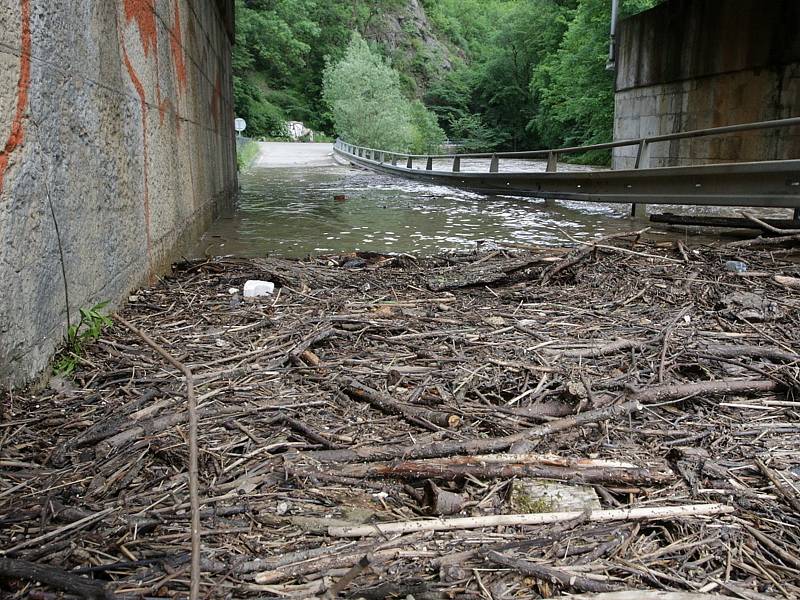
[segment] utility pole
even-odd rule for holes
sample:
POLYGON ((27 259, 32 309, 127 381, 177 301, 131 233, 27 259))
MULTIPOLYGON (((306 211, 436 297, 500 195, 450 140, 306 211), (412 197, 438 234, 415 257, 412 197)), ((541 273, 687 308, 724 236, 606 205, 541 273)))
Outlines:
POLYGON ((612 5, 610 29, 609 50, 609 55, 605 70, 613 71, 616 67, 615 61, 616 57, 616 34, 619 10, 619 0, 612 0, 612 5))

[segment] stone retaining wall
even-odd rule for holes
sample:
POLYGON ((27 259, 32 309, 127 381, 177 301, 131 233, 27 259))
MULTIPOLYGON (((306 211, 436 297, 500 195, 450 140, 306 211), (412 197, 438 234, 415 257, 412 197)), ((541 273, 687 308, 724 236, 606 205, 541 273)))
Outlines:
POLYGON ((80 309, 104 301, 120 302, 132 289, 158 275, 209 222, 237 188, 232 99, 231 51, 233 0, 74 0, 65 3, 48 0, 0 0, 0 277, 6 284, 0 288, 0 385, 22 384, 42 371, 63 338, 67 322, 64 271, 73 324, 80 309))

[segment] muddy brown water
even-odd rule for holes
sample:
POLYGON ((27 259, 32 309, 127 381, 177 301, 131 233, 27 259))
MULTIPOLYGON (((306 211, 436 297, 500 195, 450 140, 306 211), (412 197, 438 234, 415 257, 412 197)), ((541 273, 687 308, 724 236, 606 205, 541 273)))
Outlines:
MULTIPOLYGON (((647 223, 628 219, 629 205, 597 204, 560 200, 546 207, 543 200, 510 196, 486 196, 448 187, 425 184, 336 164, 332 158, 327 165, 316 156, 314 164, 271 167, 269 159, 262 159, 240 177, 241 190, 235 207, 225 212, 201 238, 194 253, 196 257, 218 255, 302 257, 311 254, 358 251, 401 252, 422 255, 474 248, 483 242, 559 245, 572 243, 569 236, 578 240, 645 227, 647 223)), ((714 243, 748 235, 743 231, 692 230, 653 225, 652 235, 667 239, 679 238, 698 243, 714 243)), ((736 215, 735 210, 700 207, 650 207, 655 211, 687 214, 736 215)), ((462 171, 489 169, 479 161, 463 161, 462 171)), ((787 210, 757 210, 759 215, 787 218, 787 210)), ((522 165, 526 170, 544 170, 545 164, 539 161, 529 161, 522 165)), ((587 168, 564 165, 558 168, 579 170, 587 168)), ((291 149, 295 154, 303 149, 295 143, 291 149)), ((279 144, 269 148, 282 152, 279 144)), ((446 168, 444 163, 433 168, 446 168)), ((501 164, 501 170, 511 168, 501 164)))

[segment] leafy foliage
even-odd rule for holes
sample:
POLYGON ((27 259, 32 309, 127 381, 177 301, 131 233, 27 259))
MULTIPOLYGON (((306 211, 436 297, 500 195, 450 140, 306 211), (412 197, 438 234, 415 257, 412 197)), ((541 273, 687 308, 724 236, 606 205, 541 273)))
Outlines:
POLYGON ((419 102, 411 102, 402 94, 399 74, 389 66, 374 52, 360 35, 355 33, 343 59, 327 67, 324 73, 323 97, 330 109, 337 133, 353 144, 399 151, 424 151, 434 148, 444 140, 444 134, 437 124, 434 116, 419 102))
MULTIPOLYGON (((236 111, 248 121, 248 133, 255 137, 284 135, 285 120, 301 120, 313 129, 334 133, 375 146, 422 148, 440 143, 441 133, 415 100, 423 100, 450 137, 463 143, 463 149, 528 149, 603 142, 611 139, 613 118, 613 74, 606 71, 610 0, 420 0, 428 20, 425 31, 433 30, 436 40, 423 31, 410 0, 237 0, 237 43, 234 52, 236 111), (357 108, 344 107, 345 93, 356 94, 357 108), (329 78, 332 69, 341 63, 359 68, 337 71, 337 78, 329 78), (394 134, 380 133, 379 127, 391 123, 398 129, 394 134), (350 42, 355 31, 362 40, 356 53, 350 42), (382 117, 378 112, 379 102, 387 102, 382 117), (363 86, 372 75, 378 77, 368 88, 363 86), (347 89, 346 82, 363 87, 347 89)), ((660 0, 621 0, 622 17, 655 5, 660 0)), ((608 161, 607 153, 582 158, 591 162, 608 161)))
POLYGON ((87 309, 80 309, 81 317, 79 323, 70 325, 67 332, 65 347, 56 359, 53 368, 55 374, 64 375, 71 375, 77 366, 79 359, 83 354, 86 345, 98 339, 105 328, 113 323, 110 317, 103 315, 100 311, 107 306, 108 302, 103 302, 87 309))

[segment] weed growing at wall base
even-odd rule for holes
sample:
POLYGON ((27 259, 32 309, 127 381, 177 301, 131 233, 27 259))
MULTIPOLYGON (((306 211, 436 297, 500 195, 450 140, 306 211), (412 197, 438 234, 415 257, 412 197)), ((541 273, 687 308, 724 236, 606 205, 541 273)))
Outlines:
POLYGON ((247 141, 237 148, 237 170, 240 172, 250 167, 257 157, 259 153, 259 148, 258 143, 251 141, 247 141))
POLYGON ((81 317, 79 323, 68 326, 64 348, 54 361, 53 368, 54 373, 58 375, 69 375, 73 373, 84 351, 85 345, 98 339, 106 327, 110 326, 113 322, 109 316, 103 315, 100 311, 107 306, 108 302, 102 302, 88 309, 80 309, 81 317))

